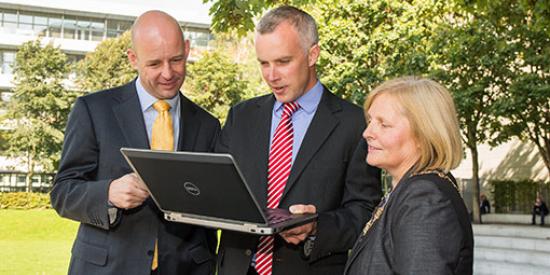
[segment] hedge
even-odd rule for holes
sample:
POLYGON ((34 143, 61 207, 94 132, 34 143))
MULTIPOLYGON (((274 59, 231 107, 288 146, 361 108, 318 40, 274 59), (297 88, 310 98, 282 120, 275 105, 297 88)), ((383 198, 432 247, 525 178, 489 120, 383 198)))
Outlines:
POLYGON ((11 192, 7 193, 0 193, 0 209, 44 209, 51 208, 49 193, 39 193, 17 192, 11 192))
POLYGON ((540 194, 547 203, 550 199, 550 183, 530 180, 515 181, 509 180, 490 180, 489 183, 493 190, 493 197, 494 201, 493 203, 496 213, 506 213, 529 214, 531 213, 532 209, 537 193, 540 194))

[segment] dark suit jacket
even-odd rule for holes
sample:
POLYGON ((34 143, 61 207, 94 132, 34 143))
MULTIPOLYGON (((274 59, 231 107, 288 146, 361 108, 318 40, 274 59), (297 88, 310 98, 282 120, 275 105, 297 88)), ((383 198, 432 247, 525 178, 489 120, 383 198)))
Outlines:
POLYGON ((452 183, 434 174, 426 174, 412 177, 408 177, 401 181, 390 195, 380 219, 376 221, 367 234, 359 239, 354 247, 346 268, 345 274, 370 274, 374 275, 393 274, 450 274, 465 275, 472 274, 473 262, 473 238, 471 225, 468 213, 462 199, 452 183))
MULTIPOLYGON (((365 160, 366 150, 364 144, 358 146, 365 123, 363 113, 360 108, 337 97, 325 89, 313 119, 306 133, 294 163, 279 206, 286 209, 293 204, 314 204, 319 214, 316 241, 310 257, 307 261, 301 257, 302 246, 288 244, 277 235, 275 240, 273 274, 341 274, 347 257, 347 253, 355 241, 362 226, 370 217, 371 212, 381 196, 380 179, 380 172, 377 168, 367 167, 365 160)), ((272 114, 275 99, 273 95, 266 95, 246 101, 235 106, 230 111, 216 150, 231 153, 241 169, 260 206, 266 207, 267 195, 267 171, 272 114)), ((222 235, 218 257, 219 275, 246 274, 259 240, 257 236, 241 234, 225 230, 222 235)))
MULTIPOLYGON (((119 151, 120 147, 150 148, 134 80, 124 86, 80 97, 76 102, 69 117, 61 162, 51 195, 52 205, 61 216, 81 222, 72 250, 72 255, 69 270, 69 274, 150 274, 155 239, 159 239, 159 274, 212 274, 214 260, 212 252, 215 240, 214 232, 191 226, 166 222, 150 198, 139 207, 125 211, 119 210, 119 220, 115 225, 109 226, 108 209, 108 191, 110 182, 132 171, 119 151)), ((180 94, 181 112, 178 150, 193 151, 211 151, 220 130, 219 122, 209 114, 180 94)))

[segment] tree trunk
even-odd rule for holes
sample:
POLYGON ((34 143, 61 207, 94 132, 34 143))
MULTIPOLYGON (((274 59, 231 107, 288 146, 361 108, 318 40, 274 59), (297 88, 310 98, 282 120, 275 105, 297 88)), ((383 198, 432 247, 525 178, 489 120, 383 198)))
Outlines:
POLYGON ((27 155, 27 169, 26 180, 25 178, 27 188, 26 189, 27 192, 32 192, 32 179, 34 175, 34 166, 35 166, 33 157, 32 156, 31 152, 28 152, 27 155))
POLYGON ((542 157, 546 167, 548 171, 548 176, 550 180, 550 140, 546 139, 544 139, 545 144, 544 148, 543 146, 537 146, 542 157))
POLYGON ((529 141, 531 141, 536 146, 543 161, 547 169, 549 180, 550 178, 550 139, 544 137, 546 133, 542 132, 544 133, 536 134, 529 134, 528 137, 529 141), (541 137, 542 135, 542 138, 538 138, 541 137))
POLYGON ((479 164, 477 146, 475 143, 468 146, 470 150, 472 157, 472 186, 473 190, 472 207, 473 223, 478 224, 482 223, 480 212, 480 207, 479 209, 480 204, 479 200, 480 196, 479 171, 479 164))

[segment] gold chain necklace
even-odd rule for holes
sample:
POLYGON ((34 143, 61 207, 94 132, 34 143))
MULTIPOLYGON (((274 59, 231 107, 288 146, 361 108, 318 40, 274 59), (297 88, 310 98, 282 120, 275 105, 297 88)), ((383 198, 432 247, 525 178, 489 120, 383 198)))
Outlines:
MULTIPOLYGON (((392 193, 391 191, 384 196, 379 204, 375 209, 371 218, 364 227, 362 231, 362 236, 366 236, 368 232, 376 221, 380 218, 383 212, 390 195, 392 193)), ((456 190, 462 198, 462 195, 458 188, 448 175, 443 172, 439 170, 426 170, 428 171, 423 171, 411 174, 410 177, 416 176, 418 175, 435 174, 451 183, 451 184, 456 190)))

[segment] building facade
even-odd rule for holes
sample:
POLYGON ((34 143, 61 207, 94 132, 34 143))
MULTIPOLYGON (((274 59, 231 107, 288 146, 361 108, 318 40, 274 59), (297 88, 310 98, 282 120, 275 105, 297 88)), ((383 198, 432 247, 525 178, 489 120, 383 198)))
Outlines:
MULTIPOLYGON (((52 43, 63 51, 68 56, 69 62, 76 62, 84 58, 87 53, 93 51, 100 42, 109 38, 115 38, 130 29, 136 17, 148 10, 162 10, 174 16, 180 24, 185 36, 191 43, 191 53, 190 60, 196 60, 200 51, 208 49, 209 43, 213 38, 209 30, 210 20, 208 13, 208 6, 204 5, 201 0, 189 0, 181 1, 159 0, 152 1, 140 0, 81 0, 77 1, 55 0, 0 0, 0 116, 5 110, 6 102, 10 100, 13 87, 13 67, 17 50, 23 43, 40 38, 42 44, 52 43)), ((0 191, 23 191, 25 187, 25 166, 18 160, 0 156, 0 191)), ((52 175, 36 174, 32 180, 34 189, 47 189, 51 182, 52 175)), ((0 125, 0 130, 7 130, 5 125, 0 125)))

